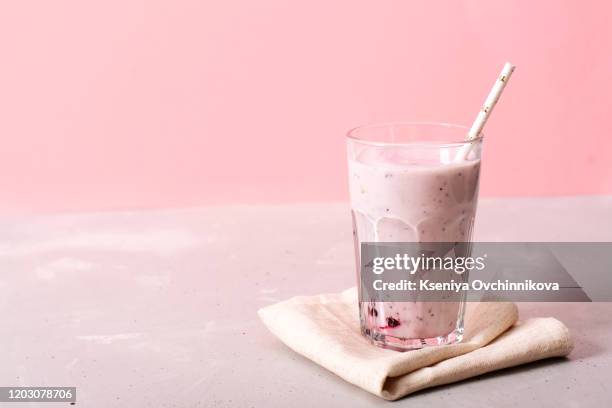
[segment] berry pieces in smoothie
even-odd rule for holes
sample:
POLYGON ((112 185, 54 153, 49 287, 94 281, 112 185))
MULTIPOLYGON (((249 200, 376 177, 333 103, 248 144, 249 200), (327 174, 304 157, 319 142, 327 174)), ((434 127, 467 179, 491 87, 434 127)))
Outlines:
POLYGON ((368 313, 370 316, 374 316, 376 317, 378 316, 378 312, 375 307, 369 306, 368 307, 368 313))
POLYGON ((396 327, 400 325, 400 321, 392 317, 387 317, 387 323, 388 327, 392 328, 396 327))

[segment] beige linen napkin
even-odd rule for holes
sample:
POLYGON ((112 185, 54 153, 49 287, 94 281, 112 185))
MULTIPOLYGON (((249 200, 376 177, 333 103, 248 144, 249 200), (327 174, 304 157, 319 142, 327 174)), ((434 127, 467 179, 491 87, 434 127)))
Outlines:
POLYGON ((466 311, 464 340, 458 344, 428 348, 406 352, 398 352, 373 346, 360 334, 356 291, 355 287, 341 293, 306 297, 301 296, 259 309, 258 314, 271 332, 292 349, 336 374, 347 381, 385 399, 395 400, 422 389, 458 381, 492 371, 551 357, 568 355, 573 346, 568 329, 559 321, 553 318, 536 318, 517 323, 518 313, 515 304, 498 302, 484 303, 469 303, 466 311))

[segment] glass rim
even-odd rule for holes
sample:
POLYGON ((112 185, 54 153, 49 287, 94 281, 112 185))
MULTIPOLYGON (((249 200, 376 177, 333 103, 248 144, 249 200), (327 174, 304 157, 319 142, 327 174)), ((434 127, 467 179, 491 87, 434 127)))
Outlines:
POLYGON ((423 140, 405 141, 384 141, 374 140, 357 136, 356 133, 362 130, 379 128, 404 127, 410 127, 414 128, 423 127, 434 127, 465 131, 462 135, 464 138, 470 128, 464 125, 444 122, 429 122, 425 121, 421 122, 415 121, 394 121, 389 122, 383 122, 366 124, 352 128, 345 134, 348 140, 367 145, 380 147, 389 146, 420 146, 443 147, 455 147, 483 140, 484 134, 481 132, 478 137, 469 142, 462 138, 461 140, 443 140, 427 142, 423 140))

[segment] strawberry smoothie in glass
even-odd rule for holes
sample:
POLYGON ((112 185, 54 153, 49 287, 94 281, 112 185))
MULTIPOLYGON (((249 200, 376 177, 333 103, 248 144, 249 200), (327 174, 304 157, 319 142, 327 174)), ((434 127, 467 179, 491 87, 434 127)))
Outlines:
MULTIPOLYGON (((394 123, 360 127, 350 131, 347 138, 349 170, 349 183, 358 278, 361 271, 361 242, 464 243, 471 241, 478 191, 482 137, 467 143, 464 139, 469 128, 456 125, 429 123, 394 123)), ((464 295, 450 301, 427 301, 385 302, 374 299, 362 300, 360 287, 360 302, 359 309, 362 334, 379 346, 400 350, 419 348, 423 346, 449 344, 461 341, 463 332, 464 295)))

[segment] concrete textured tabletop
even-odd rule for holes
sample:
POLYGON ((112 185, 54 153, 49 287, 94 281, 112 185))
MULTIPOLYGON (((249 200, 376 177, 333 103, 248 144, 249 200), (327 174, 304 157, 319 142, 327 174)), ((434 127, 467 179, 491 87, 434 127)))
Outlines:
MULTIPOLYGON (((0 332, 0 386, 77 386, 77 407, 165 407, 390 406, 466 407, 483 406, 508 407, 513 406, 562 407, 606 406, 612 398, 609 379, 612 374, 612 303, 520 303, 521 317, 554 316, 568 325, 577 344, 569 358, 543 361, 420 392, 395 403, 385 402, 351 385, 288 349, 267 331, 256 315, 257 308, 297 295, 339 291, 355 284, 355 274, 349 209, 346 203, 322 204, 231 206, 178 210, 17 216, 0 218, 0 307, 3 314, 0 332)), ((486 241, 612 241, 612 197, 581 197, 573 198, 509 199, 481 199, 477 216, 476 239, 486 241)), ((22 403, 18 406, 68 406, 57 403, 35 404, 22 403)))

